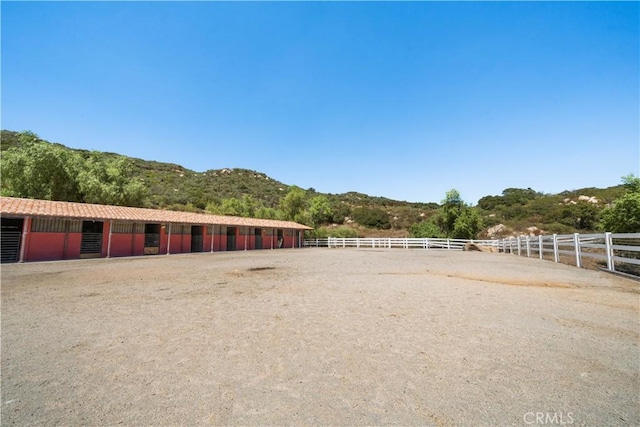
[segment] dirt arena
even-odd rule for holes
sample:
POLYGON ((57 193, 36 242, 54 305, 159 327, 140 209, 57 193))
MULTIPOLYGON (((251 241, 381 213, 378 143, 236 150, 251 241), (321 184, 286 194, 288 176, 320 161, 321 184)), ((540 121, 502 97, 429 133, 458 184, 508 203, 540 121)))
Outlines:
POLYGON ((640 425, 640 282, 550 262, 502 254, 409 250, 291 249, 2 265, 1 425, 428 425, 591 425, 595 426, 640 425))

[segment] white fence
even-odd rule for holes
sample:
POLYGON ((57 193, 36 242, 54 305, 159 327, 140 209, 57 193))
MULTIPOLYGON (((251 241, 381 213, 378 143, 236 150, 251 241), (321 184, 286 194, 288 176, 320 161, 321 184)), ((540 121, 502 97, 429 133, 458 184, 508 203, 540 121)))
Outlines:
POLYGON ((621 270, 635 274, 640 276, 640 233, 615 234, 611 233, 595 234, 575 234, 566 235, 526 236, 497 240, 478 240, 427 238, 339 238, 305 239, 304 247, 353 248, 385 248, 462 250, 467 242, 479 245, 496 247, 501 252, 542 259, 550 259, 559 263, 564 254, 563 262, 568 257, 577 267, 583 267, 583 258, 591 258, 606 263, 606 269, 613 271, 621 270))
MULTIPOLYGON (((583 267, 583 258, 590 258, 606 262, 606 268, 611 271, 616 271, 616 265, 626 265, 622 270, 633 270, 628 265, 640 266, 640 233, 632 233, 616 234, 612 233, 594 234, 580 234, 576 233, 568 235, 552 235, 531 237, 527 236, 499 240, 498 246, 502 252, 543 259, 546 253, 556 262, 560 262, 560 255, 570 256, 577 267, 583 267)), ((639 267, 635 267, 635 274, 640 271, 639 267)))
POLYGON ((305 246, 309 247, 352 248, 392 248, 415 249, 434 249, 457 250, 462 250, 465 244, 470 242, 480 245, 498 247, 499 240, 476 240, 454 239, 432 238, 326 238, 324 239, 305 239, 305 246))

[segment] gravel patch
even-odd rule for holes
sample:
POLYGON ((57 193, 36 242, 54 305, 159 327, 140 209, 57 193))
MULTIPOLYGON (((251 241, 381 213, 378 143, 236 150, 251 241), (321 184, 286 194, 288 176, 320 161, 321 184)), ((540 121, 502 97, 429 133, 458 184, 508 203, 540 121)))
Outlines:
POLYGON ((292 249, 2 265, 1 425, 434 425, 439 426, 462 425, 640 425, 640 283, 627 279, 550 262, 502 254, 391 249, 292 249))

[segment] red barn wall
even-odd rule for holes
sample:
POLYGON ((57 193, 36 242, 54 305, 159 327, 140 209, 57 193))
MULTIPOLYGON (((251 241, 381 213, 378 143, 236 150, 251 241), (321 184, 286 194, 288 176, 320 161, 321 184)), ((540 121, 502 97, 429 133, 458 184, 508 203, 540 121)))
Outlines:
POLYGON ((64 252, 65 233, 37 232, 31 232, 27 235, 29 236, 28 252, 25 257, 27 261, 36 261, 59 260, 65 259, 64 252))
POLYGON ((128 234, 111 234, 111 245, 110 256, 115 257, 130 256, 134 254, 133 250, 134 236, 136 235, 128 234))

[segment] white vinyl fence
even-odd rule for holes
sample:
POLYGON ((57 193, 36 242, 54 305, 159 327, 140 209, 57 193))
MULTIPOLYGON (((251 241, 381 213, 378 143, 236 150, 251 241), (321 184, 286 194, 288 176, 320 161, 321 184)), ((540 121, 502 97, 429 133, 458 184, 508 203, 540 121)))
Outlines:
POLYGON ((583 267, 583 258, 591 258, 601 261, 609 271, 621 270, 639 275, 640 269, 640 233, 634 233, 616 234, 612 233, 594 234, 575 234, 566 235, 524 236, 497 240, 478 240, 427 238, 339 238, 305 239, 304 247, 353 248, 383 248, 461 250, 467 242, 479 245, 496 247, 501 252, 542 259, 547 258, 559 263, 562 255, 568 256, 576 266, 583 267))
POLYGON ((553 258, 554 262, 560 262, 560 255, 566 255, 572 258, 576 266, 583 267, 583 258, 592 258, 606 263, 606 269, 612 271, 621 270, 621 268, 616 269, 616 263, 625 271, 631 270, 636 276, 640 270, 640 264, 640 233, 629 233, 617 234, 613 233, 593 234, 580 234, 576 233, 567 235, 525 236, 499 240, 498 246, 502 252, 543 259, 545 254, 553 258))
POLYGON ((432 238, 327 238, 323 239, 305 239, 305 246, 309 247, 350 248, 392 248, 415 249, 434 249, 457 250, 462 250, 465 244, 470 242, 480 245, 498 247, 499 240, 476 240, 454 239, 432 238))

